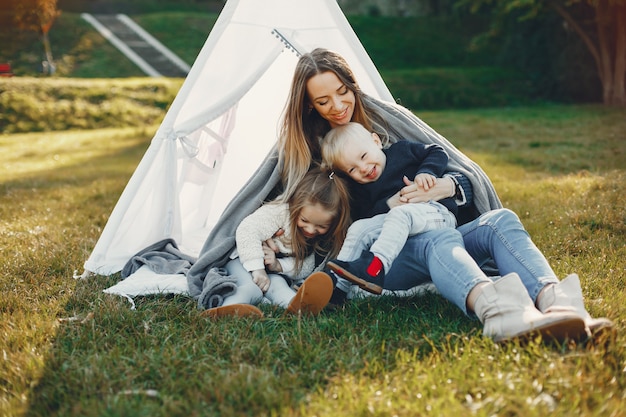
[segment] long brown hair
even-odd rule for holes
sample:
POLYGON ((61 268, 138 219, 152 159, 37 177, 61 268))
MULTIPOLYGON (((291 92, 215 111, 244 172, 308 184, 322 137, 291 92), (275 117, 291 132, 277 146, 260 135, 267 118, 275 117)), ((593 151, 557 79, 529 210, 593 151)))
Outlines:
POLYGON ((344 180, 317 166, 307 172, 287 201, 289 208, 290 218, 291 246, 296 262, 295 267, 297 271, 301 270, 303 259, 313 251, 322 256, 334 257, 338 254, 346 235, 347 230, 350 224, 350 218, 349 195, 347 185, 344 180), (317 236, 313 241, 307 240, 300 230, 297 225, 301 210, 305 207, 318 204, 335 215, 327 233, 317 236))
POLYGON ((321 158, 319 141, 330 129, 330 124, 315 109, 309 98, 307 91, 307 83, 313 76, 330 71, 337 75, 339 79, 355 96, 355 107, 352 121, 360 123, 368 130, 378 133, 384 143, 388 136, 385 128, 386 124, 383 118, 371 109, 367 109, 363 99, 364 94, 358 85, 352 71, 343 57, 337 53, 323 48, 317 48, 309 53, 302 55, 297 63, 283 117, 283 121, 279 138, 279 155, 282 162, 282 178, 285 196, 290 196, 313 163, 320 162, 321 158))

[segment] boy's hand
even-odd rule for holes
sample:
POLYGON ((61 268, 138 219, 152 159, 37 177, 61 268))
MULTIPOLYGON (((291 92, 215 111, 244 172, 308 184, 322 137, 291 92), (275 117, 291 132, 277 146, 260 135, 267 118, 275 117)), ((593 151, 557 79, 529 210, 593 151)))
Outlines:
POLYGON ((436 182, 436 177, 430 174, 425 173, 421 173, 415 176, 414 182, 418 187, 419 188, 425 191, 427 191, 431 188, 435 186, 436 182))
POLYGON ((270 280, 265 270, 255 270, 251 272, 253 281, 261 290, 264 293, 266 293, 270 286, 270 280))

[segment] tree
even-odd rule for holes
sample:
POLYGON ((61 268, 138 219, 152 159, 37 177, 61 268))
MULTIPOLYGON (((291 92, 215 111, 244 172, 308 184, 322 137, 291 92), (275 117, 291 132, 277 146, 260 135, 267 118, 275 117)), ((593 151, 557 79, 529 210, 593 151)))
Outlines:
POLYGON ((565 27, 575 33, 582 41, 593 58, 602 87, 603 104, 610 105, 626 106, 626 0, 460 0, 457 5, 464 6, 469 5, 473 12, 486 8, 492 8, 495 16, 492 28, 496 34, 499 18, 514 12, 523 11, 520 19, 530 19, 535 18, 546 12, 556 13, 561 17, 565 27), (591 12, 591 16, 587 16, 579 11, 584 7, 591 12))
POLYGON ((14 18, 17 25, 22 29, 35 31, 40 35, 44 46, 45 58, 43 62, 43 67, 44 73, 53 74, 55 70, 55 65, 54 63, 48 34, 55 20, 62 13, 57 8, 57 0, 22 0, 15 5, 14 18))

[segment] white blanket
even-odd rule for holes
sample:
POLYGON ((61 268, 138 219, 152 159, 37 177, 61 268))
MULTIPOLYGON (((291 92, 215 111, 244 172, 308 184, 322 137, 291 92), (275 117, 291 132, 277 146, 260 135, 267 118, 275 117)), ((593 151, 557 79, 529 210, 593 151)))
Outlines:
POLYGON ((153 271, 145 264, 135 272, 116 284, 104 290, 103 293, 118 295, 127 298, 132 305, 131 309, 135 309, 133 298, 140 295, 163 294, 176 294, 189 295, 189 289, 186 276, 183 274, 158 274, 153 271))

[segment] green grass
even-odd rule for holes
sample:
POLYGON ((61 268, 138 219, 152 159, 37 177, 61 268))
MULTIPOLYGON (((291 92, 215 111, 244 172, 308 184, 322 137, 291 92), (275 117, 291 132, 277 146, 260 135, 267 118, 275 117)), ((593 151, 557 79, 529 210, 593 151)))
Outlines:
POLYGON ((206 13, 189 13, 183 12, 175 13, 171 12, 169 13, 156 13, 136 15, 132 17, 138 24, 150 32, 151 35, 158 39, 173 51, 177 51, 177 55, 184 61, 190 65, 193 64, 201 48, 204 44, 212 27, 217 19, 218 15, 206 13), (179 35, 184 32, 184 36, 179 35))
POLYGON ((314 318, 283 317, 282 309, 263 306, 267 318, 213 321, 200 318, 195 302, 183 296, 154 296, 137 298, 137 311, 130 310, 127 300, 101 293, 118 279, 114 276, 75 281, 72 277, 88 256, 122 190, 146 148, 157 126, 0 135, 0 351, 0 416, 62 416, 393 416, 505 415, 512 416, 621 416, 626 393, 624 321, 626 238, 625 180, 626 120, 624 110, 587 106, 547 106, 421 113, 423 118, 482 165, 492 178, 505 205, 516 211, 560 277, 573 271, 580 274, 589 312, 613 318, 619 330, 617 341, 606 348, 496 345, 481 336, 481 327, 438 296, 398 299, 387 297, 351 302, 346 308, 314 318))

